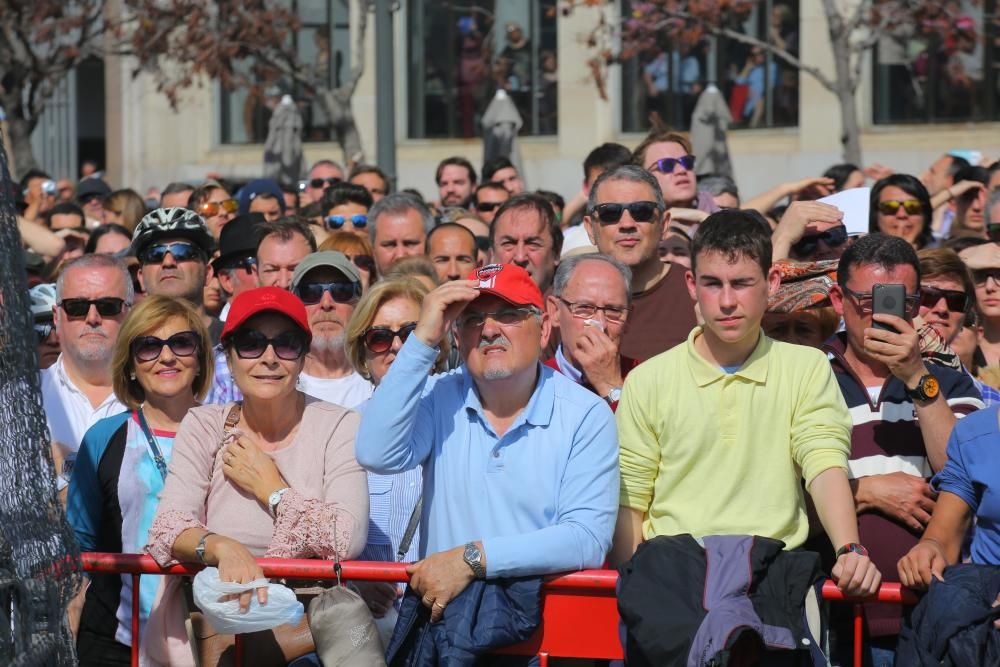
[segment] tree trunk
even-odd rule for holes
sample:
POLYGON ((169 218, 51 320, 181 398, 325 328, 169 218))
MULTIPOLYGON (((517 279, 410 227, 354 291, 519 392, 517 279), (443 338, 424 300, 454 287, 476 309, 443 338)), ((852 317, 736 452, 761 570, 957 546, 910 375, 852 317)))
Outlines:
POLYGON ((842 154, 845 162, 858 165, 862 165, 862 157, 860 139, 860 129, 857 114, 856 94, 856 82, 852 77, 850 36, 842 15, 833 0, 823 0, 835 65, 834 91, 840 105, 842 154))
MULTIPOLYGON (((9 135, 9 145, 11 149, 11 173, 18 179, 30 170, 39 167, 35 159, 31 142, 31 134, 33 130, 33 123, 15 115, 7 117, 7 124, 9 135)), ((4 107, 9 109, 12 107, 4 107)))
POLYGON ((340 89, 336 90, 324 90, 318 96, 322 103, 333 128, 335 129, 337 142, 342 148, 345 166, 350 169, 355 165, 364 162, 364 155, 359 134, 353 114, 350 97, 340 89))

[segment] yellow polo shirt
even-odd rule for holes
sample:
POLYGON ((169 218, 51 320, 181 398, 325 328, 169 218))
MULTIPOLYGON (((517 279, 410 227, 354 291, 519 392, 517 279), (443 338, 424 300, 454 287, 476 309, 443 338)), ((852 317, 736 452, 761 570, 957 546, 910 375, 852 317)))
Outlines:
POLYGON ((628 373, 616 414, 620 445, 620 505, 642 511, 644 537, 689 533, 697 537, 726 534, 752 534, 783 540, 789 549, 802 545, 809 533, 801 479, 808 484, 821 472, 832 467, 847 469, 851 428, 849 413, 826 356, 816 349, 774 341, 761 334, 757 346, 742 367, 730 375, 707 361, 693 347, 701 328, 693 329, 686 343, 650 359, 628 373))

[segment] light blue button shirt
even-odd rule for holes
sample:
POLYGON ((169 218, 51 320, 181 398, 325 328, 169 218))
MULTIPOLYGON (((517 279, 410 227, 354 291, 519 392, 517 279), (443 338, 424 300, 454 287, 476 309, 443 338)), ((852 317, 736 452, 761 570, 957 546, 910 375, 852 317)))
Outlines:
POLYGON ((539 363, 539 380, 528 404, 503 437, 499 437, 485 418, 474 382, 464 366, 442 375, 428 376, 438 352, 411 335, 366 407, 356 439, 356 458, 366 469, 382 474, 397 473, 423 465, 424 504, 420 530, 421 557, 482 539, 489 577, 535 575, 601 566, 611 542, 617 514, 619 482, 617 431, 609 406, 597 396, 539 363))

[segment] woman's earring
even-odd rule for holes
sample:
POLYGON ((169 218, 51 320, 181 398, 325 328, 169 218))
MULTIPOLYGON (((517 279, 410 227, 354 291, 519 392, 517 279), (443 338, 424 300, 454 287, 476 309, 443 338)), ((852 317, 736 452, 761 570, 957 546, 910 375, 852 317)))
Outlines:
POLYGON ((134 371, 132 371, 129 376, 131 381, 135 381, 136 379, 136 375, 134 371))

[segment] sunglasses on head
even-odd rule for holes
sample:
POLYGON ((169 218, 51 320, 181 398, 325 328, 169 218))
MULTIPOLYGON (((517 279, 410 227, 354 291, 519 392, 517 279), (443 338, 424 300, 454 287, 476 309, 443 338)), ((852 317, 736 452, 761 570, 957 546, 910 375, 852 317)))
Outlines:
POLYGON ((807 256, 813 254, 816 250, 820 241, 824 242, 829 248, 838 247, 844 244, 848 238, 848 233, 846 227, 843 225, 831 228, 819 234, 804 236, 797 243, 792 246, 792 250, 799 256, 807 256))
POLYGON ((50 322, 38 322, 33 324, 33 328, 37 337, 37 343, 39 344, 44 343, 51 334, 54 328, 54 324, 50 322))
POLYGON ((962 291, 941 289, 929 286, 921 286, 921 306, 928 308, 932 308, 939 302, 941 298, 945 299, 947 309, 952 312, 965 312, 969 305, 969 297, 962 291))
POLYGON ((689 171, 693 170, 696 159, 694 155, 685 155, 678 158, 663 158, 655 161, 649 168, 650 171, 658 171, 667 174, 672 173, 678 164, 682 166, 684 170, 689 171))
POLYGON ((342 182, 342 179, 338 177, 333 177, 329 178, 313 178, 307 181, 307 184, 312 188, 317 189, 336 184, 342 182))
POLYGON ((625 204, 617 203, 606 203, 595 206, 593 212, 601 224, 611 224, 618 223, 621 219, 624 211, 628 210, 630 217, 636 222, 655 222, 660 210, 657 204, 651 201, 639 201, 625 204))
POLYGON ((327 283, 313 282, 301 283, 295 289, 295 293, 304 304, 309 305, 319 304, 323 297, 324 292, 329 292, 334 302, 343 304, 352 303, 361 297, 361 283, 340 281, 327 283))
POLYGON ((145 248, 139 253, 138 258, 143 265, 150 264, 159 264, 163 262, 167 253, 171 254, 173 258, 176 262, 196 261, 205 261, 205 256, 201 249, 192 244, 184 242, 174 242, 176 243, 150 245, 145 248))
POLYGON ((329 228, 334 229, 339 229, 343 227, 346 221, 350 220, 350 221, 355 228, 364 228, 367 224, 368 219, 366 214, 355 214, 350 216, 336 215, 330 215, 326 217, 326 223, 329 228))
POLYGON ((393 341, 397 336, 403 344, 415 329, 417 325, 416 323, 409 323, 396 330, 393 330, 387 327, 380 327, 376 326, 370 327, 362 334, 362 340, 369 351, 374 354, 380 354, 389 350, 392 346, 393 341))
POLYGON ((375 269, 375 261, 372 256, 360 254, 358 255, 344 255, 360 269, 372 273, 375 269))
POLYGON ((237 356, 242 359, 256 359, 261 357, 270 345, 279 359, 288 361, 297 360, 305 353, 307 346, 306 336, 300 331, 296 330, 283 332, 272 338, 268 337, 256 330, 246 329, 235 332, 231 337, 229 343, 236 352, 237 356))
POLYGON ((140 336, 135 338, 130 345, 131 354, 135 360, 142 362, 149 362, 158 359, 164 346, 168 346, 172 354, 179 357, 190 357, 200 348, 199 336, 193 331, 184 331, 174 334, 165 340, 154 336, 140 336))
POLYGON ((218 202, 204 202, 198 209, 198 213, 203 216, 208 217, 213 217, 223 212, 228 213, 235 213, 238 208, 238 204, 237 200, 231 198, 218 202))
POLYGON ((886 200, 878 203, 878 209, 882 214, 889 215, 895 215, 902 206, 908 215, 915 215, 922 212, 922 206, 919 200, 914 199, 902 200, 886 200))
POLYGON ((490 212, 496 209, 502 205, 502 202, 481 202, 476 204, 476 210, 483 212, 490 212))
POLYGON ((100 317, 110 317, 119 315, 127 304, 123 299, 108 297, 95 299, 75 298, 64 299, 58 304, 69 318, 83 318, 87 316, 90 310, 91 305, 95 306, 100 317))

